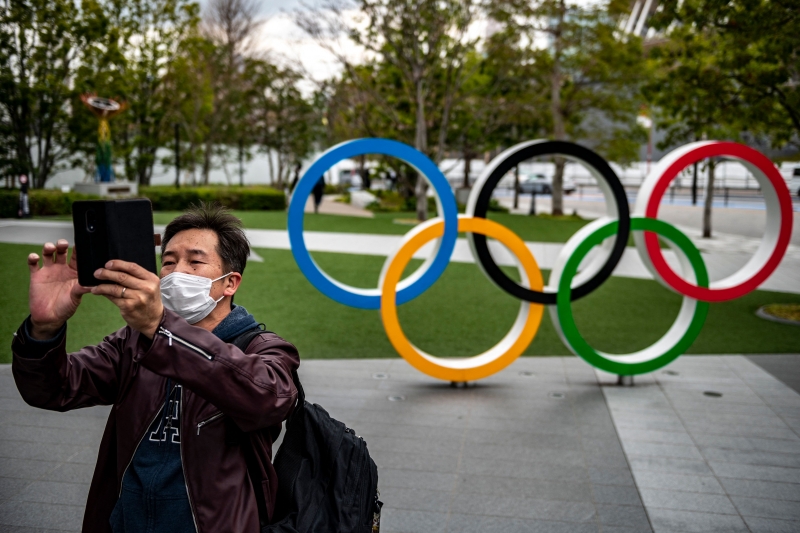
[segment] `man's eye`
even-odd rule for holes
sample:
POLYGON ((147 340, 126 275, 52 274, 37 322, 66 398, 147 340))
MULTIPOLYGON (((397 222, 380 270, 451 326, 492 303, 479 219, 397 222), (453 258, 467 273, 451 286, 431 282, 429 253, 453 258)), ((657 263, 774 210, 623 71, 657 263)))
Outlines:
POLYGON ((174 265, 174 262, 168 261, 164 261, 166 262, 162 262, 162 266, 170 266, 174 265))

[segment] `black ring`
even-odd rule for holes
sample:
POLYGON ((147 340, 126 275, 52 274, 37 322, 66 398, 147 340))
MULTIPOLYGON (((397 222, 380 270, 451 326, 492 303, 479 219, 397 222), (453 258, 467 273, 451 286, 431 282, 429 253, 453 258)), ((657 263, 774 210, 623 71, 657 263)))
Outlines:
MULTIPOLYGON (((595 169, 609 185, 616 201, 618 213, 618 233, 612 250, 604 266, 589 280, 572 290, 571 300, 576 300, 591 293, 610 277, 625 251, 630 233, 630 211, 624 188, 616 174, 604 159, 592 150, 571 142, 559 141, 543 141, 528 145, 510 155, 496 166, 482 186, 472 216, 485 218, 493 191, 503 176, 520 163, 531 158, 552 155, 563 155, 579 160, 595 169)), ((470 234, 478 260, 486 273, 494 283, 516 298, 533 303, 552 305, 556 304, 557 294, 535 291, 523 287, 507 276, 494 261, 488 249, 486 236, 478 234, 470 234)))

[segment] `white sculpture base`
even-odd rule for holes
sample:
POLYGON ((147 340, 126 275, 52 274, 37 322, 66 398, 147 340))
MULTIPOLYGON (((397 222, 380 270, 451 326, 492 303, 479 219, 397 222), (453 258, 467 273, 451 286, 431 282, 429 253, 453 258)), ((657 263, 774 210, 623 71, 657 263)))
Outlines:
POLYGON ((78 183, 74 184, 74 191, 78 193, 93 195, 104 197, 113 197, 136 196, 138 193, 138 184, 134 182, 120 181, 115 182, 78 183))

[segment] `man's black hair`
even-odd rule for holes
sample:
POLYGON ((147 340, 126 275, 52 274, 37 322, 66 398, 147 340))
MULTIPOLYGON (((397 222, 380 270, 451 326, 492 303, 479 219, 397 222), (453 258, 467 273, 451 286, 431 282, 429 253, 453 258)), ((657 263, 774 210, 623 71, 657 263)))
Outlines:
POLYGON ((163 254, 170 240, 179 232, 192 229, 211 230, 215 232, 218 238, 217 251, 221 258, 224 273, 233 272, 243 273, 250 250, 250 244, 244 232, 241 220, 230 213, 228 209, 216 202, 209 204, 200 201, 199 206, 191 205, 185 213, 172 220, 167 226, 163 235, 161 249, 163 254))

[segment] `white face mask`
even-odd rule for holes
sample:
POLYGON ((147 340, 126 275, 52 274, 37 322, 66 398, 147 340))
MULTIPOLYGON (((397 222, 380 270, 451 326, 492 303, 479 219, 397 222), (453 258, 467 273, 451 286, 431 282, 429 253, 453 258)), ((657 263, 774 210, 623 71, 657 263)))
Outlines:
POLYGON ((224 295, 215 301, 210 295, 212 283, 231 275, 233 272, 224 275, 212 280, 206 277, 177 272, 173 272, 161 279, 160 288, 163 305, 183 318, 190 324, 195 324, 210 314, 224 295))

